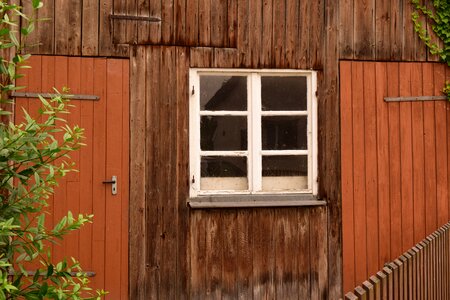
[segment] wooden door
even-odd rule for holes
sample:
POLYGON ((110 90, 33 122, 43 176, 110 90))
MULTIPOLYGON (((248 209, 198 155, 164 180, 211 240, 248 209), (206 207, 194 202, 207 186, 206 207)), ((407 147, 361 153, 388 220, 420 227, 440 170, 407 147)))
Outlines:
POLYGON ((362 62, 342 61, 340 65, 341 117, 342 214, 343 234, 343 268, 344 292, 349 291, 382 268, 385 263, 394 259, 449 221, 450 213, 450 173, 450 129, 450 103, 443 97, 442 89, 446 81, 450 79, 450 69, 443 64, 433 63, 362 62), (422 97, 427 100, 405 100, 412 97, 422 97), (397 98, 390 102, 384 101, 384 97, 397 98))
MULTIPOLYGON (((67 117, 69 124, 77 124, 85 129, 86 145, 80 151, 73 153, 72 157, 79 172, 70 174, 61 180, 59 185, 50 201, 50 214, 47 222, 55 222, 61 219, 70 209, 75 215, 79 213, 94 214, 94 222, 65 238, 63 242, 53 248, 55 262, 65 257, 75 256, 80 261, 84 271, 94 272, 95 276, 91 277, 92 287, 109 291, 108 299, 128 299, 128 231, 129 133, 129 60, 118 59, 39 56, 32 56, 30 63, 32 68, 26 70, 26 76, 17 83, 27 88, 18 92, 53 92, 53 86, 59 90, 64 86, 70 87, 70 94, 76 94, 98 96, 98 100, 83 99, 70 101, 74 106, 67 117), (102 182, 110 179, 117 175, 117 195, 112 194, 110 185, 102 182)), ((16 98, 16 121, 23 117, 21 106, 27 109, 31 115, 36 114, 40 102, 35 98, 16 98)))

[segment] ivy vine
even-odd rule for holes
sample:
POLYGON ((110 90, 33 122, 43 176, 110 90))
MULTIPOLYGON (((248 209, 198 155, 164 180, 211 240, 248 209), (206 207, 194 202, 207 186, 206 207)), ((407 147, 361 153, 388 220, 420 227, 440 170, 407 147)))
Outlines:
MULTIPOLYGON (((450 0, 436 0, 430 1, 424 0, 428 3, 431 3, 433 7, 429 8, 419 0, 410 0, 415 9, 412 15, 415 30, 418 34, 421 40, 425 43, 431 54, 439 56, 441 60, 447 64, 450 68, 450 0), (439 43, 437 39, 433 39, 429 29, 420 19, 421 15, 426 17, 431 25, 431 29, 434 33, 434 35, 443 43, 439 43)), ((443 91, 447 96, 447 97, 450 102, 450 82, 447 81, 443 91)))

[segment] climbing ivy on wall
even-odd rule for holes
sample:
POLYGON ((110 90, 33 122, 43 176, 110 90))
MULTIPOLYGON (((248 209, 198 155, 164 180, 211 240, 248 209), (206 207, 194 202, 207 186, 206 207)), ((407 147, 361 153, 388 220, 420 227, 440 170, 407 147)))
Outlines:
MULTIPOLYGON (((428 0, 423 1, 417 0, 411 0, 412 3, 415 9, 412 15, 415 30, 419 35, 420 39, 424 42, 432 54, 439 55, 442 61, 446 63, 450 67, 450 0, 428 0), (431 28, 427 27, 420 19, 421 15, 426 17, 429 21, 431 28), (426 3, 433 4, 427 7, 426 3), (434 31, 434 35, 431 34, 430 30, 434 31)), ((450 82, 447 81, 446 85, 443 90, 449 100, 450 100, 450 82)))

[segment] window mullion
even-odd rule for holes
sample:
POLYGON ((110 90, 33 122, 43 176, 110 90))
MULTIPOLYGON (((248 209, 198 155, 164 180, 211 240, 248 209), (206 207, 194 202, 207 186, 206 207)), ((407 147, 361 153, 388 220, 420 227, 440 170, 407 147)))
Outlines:
POLYGON ((251 78, 252 82, 251 87, 252 92, 251 99, 251 120, 252 138, 251 142, 252 146, 251 156, 252 176, 252 191, 256 192, 262 190, 262 169, 261 146, 262 145, 261 138, 261 76, 255 73, 252 73, 251 78))

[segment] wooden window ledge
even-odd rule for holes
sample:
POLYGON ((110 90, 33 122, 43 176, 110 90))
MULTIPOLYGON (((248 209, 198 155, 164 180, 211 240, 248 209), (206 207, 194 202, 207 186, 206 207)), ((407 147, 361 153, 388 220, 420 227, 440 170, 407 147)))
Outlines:
POLYGON ((238 195, 206 195, 190 198, 188 202, 188 206, 193 209, 212 208, 240 208, 263 207, 288 207, 311 206, 322 206, 327 204, 326 201, 317 198, 317 197, 310 194, 292 194, 288 195, 284 194, 245 195, 238 195))

